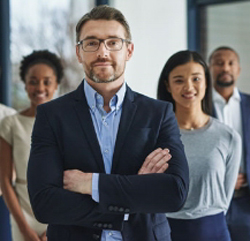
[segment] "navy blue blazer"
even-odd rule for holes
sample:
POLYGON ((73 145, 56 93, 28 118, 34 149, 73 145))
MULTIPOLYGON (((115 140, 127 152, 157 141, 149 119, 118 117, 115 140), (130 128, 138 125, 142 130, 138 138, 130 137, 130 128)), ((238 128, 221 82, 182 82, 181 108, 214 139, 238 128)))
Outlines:
POLYGON ((243 150, 245 158, 246 164, 246 166, 247 180, 250 188, 250 95, 246 94, 240 92, 241 100, 241 106, 242 118, 243 136, 243 150))
MULTIPOLYGON (((242 120, 243 138, 242 137, 243 147, 243 151, 245 158, 246 169, 247 179, 250 188, 250 95, 240 92, 241 100, 241 109, 242 117, 241 115, 242 120)), ((214 107, 213 109, 213 116, 217 117, 217 115, 214 107)))
POLYGON ((41 222, 49 224, 47 232, 49 241, 57 241, 100 240, 102 229, 120 230, 125 241, 151 241, 155 240, 168 241, 170 230, 164 213, 176 211, 183 206, 188 192, 189 176, 188 167, 180 137, 179 129, 170 103, 155 100, 134 92, 128 87, 125 96, 120 123, 115 146, 111 175, 105 174, 104 165, 100 148, 84 93, 82 83, 77 90, 50 102, 39 106, 37 110, 37 115, 32 135, 32 143, 28 169, 28 188, 31 204, 36 218, 41 222), (99 190, 100 202, 96 203, 90 196, 76 193, 63 189, 63 171, 68 169, 78 169, 85 172, 100 173, 99 182, 99 190), (137 174, 147 155, 158 147, 169 148, 172 156, 168 168, 165 173, 157 174, 137 175, 137 174), (124 213, 129 213, 129 221, 123 221, 124 213))

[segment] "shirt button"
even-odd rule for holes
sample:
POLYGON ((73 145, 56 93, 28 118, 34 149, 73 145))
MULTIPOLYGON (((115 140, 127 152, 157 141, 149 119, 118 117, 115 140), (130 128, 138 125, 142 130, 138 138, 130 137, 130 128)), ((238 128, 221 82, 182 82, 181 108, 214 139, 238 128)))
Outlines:
POLYGON ((111 236, 114 234, 111 232, 109 232, 108 235, 111 236))
POLYGON ((107 149, 103 152, 108 153, 110 151, 107 149))

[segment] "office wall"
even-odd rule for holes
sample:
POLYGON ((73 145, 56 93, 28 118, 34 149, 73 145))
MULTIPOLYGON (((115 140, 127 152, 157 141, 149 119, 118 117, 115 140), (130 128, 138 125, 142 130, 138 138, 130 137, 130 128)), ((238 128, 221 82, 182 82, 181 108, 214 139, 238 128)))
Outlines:
POLYGON ((221 4, 207 7, 207 51, 209 56, 213 50, 219 46, 229 46, 235 49, 238 53, 240 57, 241 73, 237 82, 237 85, 240 90, 246 93, 250 93, 250 87, 249 80, 250 70, 249 66, 250 62, 250 47, 249 43, 250 35, 250 30, 249 26, 250 22, 250 1, 244 2, 225 4, 221 4))
POLYGON ((110 5, 117 8, 122 11, 130 24, 132 35, 132 39, 135 45, 134 55, 131 60, 127 63, 126 76, 126 80, 130 87, 139 92, 155 98, 158 79, 161 71, 166 61, 171 55, 177 51, 182 50, 187 48, 187 25, 186 0, 174 0, 176 1, 160 0, 155 1, 149 0, 110 0, 110 5))

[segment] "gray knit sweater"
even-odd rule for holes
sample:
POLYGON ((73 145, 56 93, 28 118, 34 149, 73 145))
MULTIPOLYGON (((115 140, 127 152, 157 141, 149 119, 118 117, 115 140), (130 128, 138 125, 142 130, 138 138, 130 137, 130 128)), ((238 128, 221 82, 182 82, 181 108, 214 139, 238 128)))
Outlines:
POLYGON ((166 213, 167 217, 182 219, 193 219, 216 214, 222 212, 226 213, 230 203, 233 193, 239 168, 241 153, 241 139, 238 133, 234 130, 218 121, 217 119, 210 117, 208 124, 202 128, 193 130, 185 130, 181 129, 181 136, 188 162, 190 171, 190 182, 189 193, 185 204, 180 211, 173 213, 166 213))

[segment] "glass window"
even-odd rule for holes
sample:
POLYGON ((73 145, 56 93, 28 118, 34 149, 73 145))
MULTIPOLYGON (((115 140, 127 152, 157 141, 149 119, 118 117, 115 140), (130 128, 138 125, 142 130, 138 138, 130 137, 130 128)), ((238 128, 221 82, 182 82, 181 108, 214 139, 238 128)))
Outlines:
POLYGON ((249 66, 250 62, 250 47, 249 43, 250 37, 250 27, 249 29, 250 21, 250 1, 244 1, 244 2, 221 4, 211 5, 206 7, 202 10, 206 16, 201 18, 202 22, 201 27, 201 46, 202 54, 207 58, 214 49, 220 46, 229 46, 236 50, 240 56, 241 68, 242 68, 240 76, 237 85, 242 91, 250 93, 250 87, 249 82, 250 70, 249 66))
POLYGON ((48 1, 32 0, 10 0, 11 16, 11 52, 12 74, 12 106, 18 110, 20 110, 28 106, 29 102, 24 89, 24 85, 20 79, 19 74, 19 67, 22 57, 29 54, 34 50, 47 49, 61 57, 64 68, 64 77, 58 91, 58 95, 63 94, 75 88, 80 83, 84 75, 81 65, 77 61, 75 54, 75 26, 80 17, 92 8, 95 4, 95 0, 52 0, 48 1))

